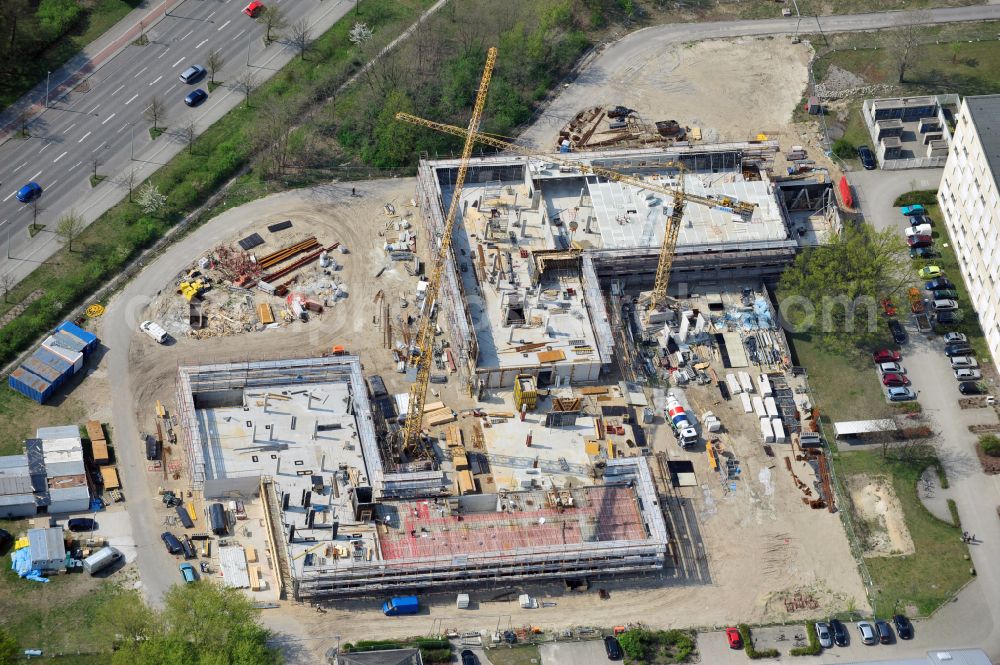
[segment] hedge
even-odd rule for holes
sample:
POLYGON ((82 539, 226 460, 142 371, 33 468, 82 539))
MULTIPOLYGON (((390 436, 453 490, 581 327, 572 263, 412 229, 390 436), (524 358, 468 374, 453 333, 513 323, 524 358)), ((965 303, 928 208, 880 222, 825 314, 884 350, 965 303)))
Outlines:
POLYGON ((919 204, 924 206, 931 205, 937 205, 936 190, 917 190, 902 194, 896 198, 893 204, 896 207, 919 204))
POLYGON ((774 648, 759 650, 756 649, 753 643, 751 631, 747 624, 739 624, 738 628, 744 644, 744 649, 748 658, 753 660, 767 658, 775 658, 780 655, 778 650, 774 648))
POLYGON ((790 655, 795 656, 800 656, 815 655, 819 654, 822 650, 815 627, 814 623, 806 623, 805 628, 809 643, 806 647, 797 647, 790 650, 790 655))

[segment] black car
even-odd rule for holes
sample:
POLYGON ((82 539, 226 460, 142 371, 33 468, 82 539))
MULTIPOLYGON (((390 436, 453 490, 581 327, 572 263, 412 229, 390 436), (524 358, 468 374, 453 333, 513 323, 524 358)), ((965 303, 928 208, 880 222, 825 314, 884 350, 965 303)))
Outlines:
POLYGON ((954 289, 955 285, 948 278, 940 277, 926 282, 925 287, 926 290, 933 291, 948 289, 954 289))
POLYGON ((470 650, 466 649, 461 652, 461 665, 479 665, 479 661, 475 654, 470 650))
POLYGON ((907 340, 907 335, 905 330, 899 321, 891 318, 888 323, 889 328, 894 340, 898 344, 904 344, 907 340))
POLYGON ((164 543, 167 549, 168 553, 173 554, 181 553, 184 549, 180 541, 170 532, 165 532, 161 534, 161 539, 164 543))
POLYGON ((199 105, 208 98, 208 94, 203 89, 197 88, 185 97, 184 102, 187 106, 192 107, 199 105))
POLYGON ((944 349, 945 355, 949 357, 960 356, 970 356, 975 355, 975 351, 969 345, 959 343, 961 344, 946 345, 944 349))
POLYGON ((88 518, 73 518, 67 521, 67 528, 72 532, 82 532, 93 531, 96 526, 95 520, 88 518))
POLYGON ((844 647, 849 645, 849 634, 844 624, 840 621, 836 619, 831 619, 830 624, 831 630, 833 634, 834 642, 837 646, 844 647))
POLYGON ((961 313, 957 311, 943 311, 936 313, 937 322, 941 324, 955 324, 961 322, 961 313))
POLYGON ((0 556, 5 556, 14 545, 14 537, 7 531, 3 529, 0 529, 0 556))
POLYGON ((929 216, 923 215, 911 215, 906 218, 912 226, 919 226, 924 224, 933 225, 933 220, 929 216))
POLYGON ((623 651, 617 639, 611 636, 606 636, 604 639, 604 643, 607 655, 610 660, 621 660, 623 657, 623 651))
POLYGON ((885 621, 880 619, 875 621, 875 631, 881 644, 891 644, 893 640, 893 634, 889 624, 885 621))
POLYGON ((983 388, 979 383, 972 381, 959 383, 959 390, 962 395, 979 395, 985 392, 983 388))
POLYGON ((868 146, 863 145, 858 147, 857 150, 858 156, 863 166, 867 170, 873 170, 877 166, 874 154, 868 146))
POLYGON ((926 259, 937 258, 941 256, 940 252, 930 247, 912 247, 909 252, 910 257, 916 259, 926 259))
POLYGON ((907 617, 898 614, 893 617, 893 623, 896 629, 897 634, 900 639, 908 640, 913 638, 913 626, 907 617))

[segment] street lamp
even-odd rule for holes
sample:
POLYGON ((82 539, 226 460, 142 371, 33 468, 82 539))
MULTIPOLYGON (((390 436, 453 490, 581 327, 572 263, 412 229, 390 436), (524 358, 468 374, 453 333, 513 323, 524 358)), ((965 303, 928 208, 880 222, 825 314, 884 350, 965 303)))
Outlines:
POLYGON ((252 34, 248 34, 248 38, 247 59, 247 67, 251 66, 250 65, 250 57, 252 38, 252 34))

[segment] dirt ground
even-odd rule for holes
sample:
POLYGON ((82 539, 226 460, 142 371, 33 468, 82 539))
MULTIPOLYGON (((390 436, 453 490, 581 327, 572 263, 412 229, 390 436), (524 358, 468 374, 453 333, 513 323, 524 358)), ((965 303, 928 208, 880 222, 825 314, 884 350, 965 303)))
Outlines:
POLYGON ((871 477, 865 474, 860 474, 847 477, 847 484, 851 499, 861 519, 866 523, 868 535, 865 544, 868 549, 865 556, 902 556, 915 553, 915 548, 904 518, 902 509, 890 483, 883 477, 871 477))
POLYGON ((752 138, 762 132, 779 139, 784 144, 808 144, 815 131, 791 125, 792 113, 806 89, 811 48, 805 43, 791 44, 787 38, 744 38, 729 40, 714 40, 671 46, 664 50, 652 42, 643 45, 637 34, 631 39, 639 44, 619 58, 614 46, 598 57, 575 82, 557 97, 535 125, 522 134, 521 140, 536 147, 554 147, 559 128, 576 112, 592 105, 625 105, 636 110, 646 122, 673 119, 684 125, 701 128, 704 143, 752 138))

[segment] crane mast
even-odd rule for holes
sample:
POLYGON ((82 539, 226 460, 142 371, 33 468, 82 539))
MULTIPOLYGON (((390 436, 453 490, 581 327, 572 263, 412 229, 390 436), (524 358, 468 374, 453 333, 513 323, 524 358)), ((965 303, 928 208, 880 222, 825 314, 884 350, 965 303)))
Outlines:
POLYGON ((433 351, 433 334, 432 310, 439 294, 442 276, 451 246, 454 225, 459 212, 460 201, 470 159, 475 143, 498 50, 492 46, 488 51, 485 65, 468 128, 464 130, 466 139, 459 166, 447 216, 444 223, 443 235, 430 274, 415 346, 417 353, 415 358, 411 352, 410 360, 417 365, 416 379, 410 387, 408 412, 403 432, 402 451, 408 454, 420 453, 427 454, 420 437, 423 414, 429 382, 433 351))
POLYGON ((530 149, 475 131, 422 118, 400 111, 395 119, 467 139, 466 144, 471 140, 502 150, 569 166, 585 174, 592 174, 609 180, 660 193, 672 197, 673 209, 666 222, 650 305, 650 309, 660 308, 666 303, 670 272, 675 254, 685 204, 689 202, 727 210, 746 216, 752 215, 756 204, 738 201, 727 197, 715 198, 689 194, 684 191, 683 166, 680 162, 669 162, 662 165, 667 168, 676 168, 680 173, 680 188, 668 187, 609 169, 549 154, 542 156, 530 149))

